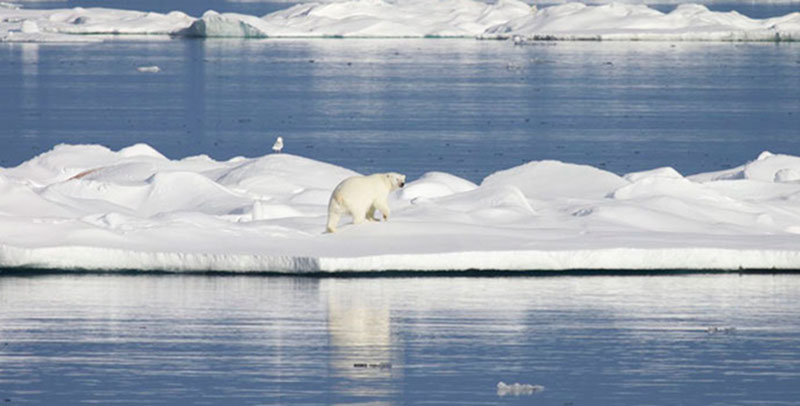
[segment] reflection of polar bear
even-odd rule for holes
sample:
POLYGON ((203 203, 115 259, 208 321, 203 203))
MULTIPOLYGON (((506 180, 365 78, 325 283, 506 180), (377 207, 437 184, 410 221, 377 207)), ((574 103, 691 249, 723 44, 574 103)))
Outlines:
POLYGON ((365 220, 374 221, 375 210, 379 210, 383 216, 384 220, 388 220, 390 212, 387 201, 388 193, 404 186, 405 182, 405 175, 391 172, 375 174, 367 176, 358 176, 347 178, 338 185, 333 192, 329 202, 328 213, 327 231, 331 233, 335 232, 341 215, 348 213, 352 216, 354 224, 360 224, 365 220))

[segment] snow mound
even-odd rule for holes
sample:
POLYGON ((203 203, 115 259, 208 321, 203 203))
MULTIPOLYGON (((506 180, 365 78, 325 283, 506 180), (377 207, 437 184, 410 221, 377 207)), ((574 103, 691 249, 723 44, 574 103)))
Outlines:
POLYGON ((593 167, 553 161, 535 161, 488 175, 480 186, 444 172, 429 172, 390 197, 391 221, 343 225, 336 234, 323 234, 329 196, 339 181, 357 174, 351 170, 287 153, 216 161, 204 155, 172 161, 147 145, 139 144, 116 151, 97 145, 60 145, 13 168, 0 168, 0 267, 119 270, 319 272, 400 270, 425 270, 704 269, 800 269, 800 157, 765 153, 753 161, 727 171, 683 177, 672 168, 660 168, 619 176, 593 167))
POLYGON ((649 178, 663 178, 680 179, 684 177, 673 168, 669 167, 663 167, 650 170, 637 172, 629 173, 622 177, 630 182, 636 182, 642 179, 649 178))
POLYGON ((260 158, 245 160, 239 163, 235 163, 232 168, 220 171, 215 180, 222 185, 266 196, 270 196, 279 193, 297 194, 309 188, 318 189, 332 189, 341 181, 348 177, 358 175, 358 173, 342 168, 301 157, 288 154, 271 154, 260 158), (329 184, 335 181, 334 186, 329 184))
POLYGON ((773 154, 767 151, 763 151, 756 160, 731 169, 703 174, 694 175, 690 177, 693 181, 712 181, 725 180, 746 179, 764 182, 791 182, 796 180, 795 175, 800 169, 800 157, 778 154, 773 154))
POLYGON ((518 187, 528 198, 545 199, 558 199, 562 198, 589 199, 602 197, 616 189, 629 183, 613 173, 588 166, 563 163, 558 161, 540 161, 497 172, 485 178, 480 186, 499 185, 512 185, 518 187))
POLYGON ((541 8, 532 7, 519 0, 500 0, 490 3, 474 0, 343 0, 345 1, 303 3, 260 17, 235 13, 219 13, 209 9, 199 19, 177 11, 166 14, 102 8, 82 8, 43 10, 8 7, 0 9, 0 41, 21 42, 61 42, 102 40, 96 35, 162 35, 192 37, 231 37, 242 38, 297 37, 317 38, 326 37, 459 37, 499 39, 513 39, 518 44, 531 40, 588 40, 795 41, 800 38, 800 12, 767 19, 752 19, 735 12, 714 12, 702 5, 682 4, 670 13, 663 13, 641 4, 614 3, 592 6, 579 3, 570 3, 541 8))
MULTIPOLYGON (((443 219, 451 216, 444 213, 460 214, 459 218, 466 219, 467 222, 477 224, 500 224, 517 223, 525 220, 536 214, 534 210, 523 193, 517 187, 510 185, 498 185, 481 187, 468 191, 417 203, 420 210, 427 211, 435 210, 434 214, 427 217, 443 219)), ((411 210, 410 213, 422 217, 421 212, 415 213, 411 210)))
POLYGON ((418 179, 407 184, 398 194, 400 199, 415 201, 447 196, 457 193, 465 192, 476 189, 477 185, 465 179, 449 174, 441 172, 428 172, 418 179))

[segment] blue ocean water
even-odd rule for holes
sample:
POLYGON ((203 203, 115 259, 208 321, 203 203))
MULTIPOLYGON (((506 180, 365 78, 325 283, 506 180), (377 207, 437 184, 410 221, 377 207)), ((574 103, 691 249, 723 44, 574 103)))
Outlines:
POLYGON ((130 40, 122 38, 105 43, 72 45, 0 44, 0 143, 0 166, 13 166, 61 143, 100 143, 115 149, 143 141, 173 158, 206 153, 216 159, 267 154, 276 136, 284 136, 287 152, 339 164, 361 172, 400 171, 414 178, 428 171, 445 171, 477 181, 493 172, 533 160, 552 159, 591 165, 621 173, 669 165, 686 174, 729 168, 753 159, 763 150, 800 156, 800 43, 545 42, 520 47, 506 41, 407 39, 365 40, 130 40), (160 66, 157 74, 138 72, 137 66, 160 66))
POLYGON ((792 405, 800 398, 800 314, 795 310, 800 297, 800 275, 744 275, 484 277, 303 278, 254 276, 64 275, 6 275, 0 281, 0 400, 8 404, 54 405, 101 404, 259 405, 263 404, 574 405, 792 405), (545 389, 529 395, 497 393, 498 382, 538 385, 545 389))

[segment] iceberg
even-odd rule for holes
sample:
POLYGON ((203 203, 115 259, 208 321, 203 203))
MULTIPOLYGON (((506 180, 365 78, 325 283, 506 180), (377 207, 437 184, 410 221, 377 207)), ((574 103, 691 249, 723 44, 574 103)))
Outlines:
POLYGON ((358 173, 342 167, 286 153, 218 161, 204 155, 171 160, 148 145, 137 144, 115 152, 101 145, 60 145, 13 168, 0 168, 0 268, 249 272, 310 273, 338 272, 488 270, 677 270, 800 269, 800 182, 792 174, 800 172, 800 157, 765 152, 752 161, 725 171, 684 176, 670 167, 619 175, 593 167, 556 161, 535 161, 487 175, 480 185, 444 172, 429 172, 390 195, 391 221, 352 225, 346 219, 336 234, 324 234, 329 195, 340 181, 358 173))
POLYGON ((167 14, 102 8, 85 8, 77 7, 70 9, 0 9, 0 41, 11 42, 90 42, 103 40, 97 36, 108 35, 173 35, 191 25, 196 19, 178 11, 167 14))
POLYGON ((595 5, 568 3, 539 8, 517 0, 499 0, 490 4, 475 0, 341 0, 343 1, 303 3, 261 17, 235 13, 219 13, 210 9, 197 19, 177 10, 166 14, 102 8, 84 8, 37 10, 14 7, 0 7, 0 42, 55 42, 98 41, 102 35, 155 35, 181 37, 202 37, 267 38, 272 37, 333 38, 449 38, 514 39, 516 44, 534 40, 640 40, 699 41, 796 41, 800 36, 800 12, 764 19, 753 19, 735 12, 716 12, 697 4, 680 4, 672 12, 664 13, 642 4, 615 3, 595 5))

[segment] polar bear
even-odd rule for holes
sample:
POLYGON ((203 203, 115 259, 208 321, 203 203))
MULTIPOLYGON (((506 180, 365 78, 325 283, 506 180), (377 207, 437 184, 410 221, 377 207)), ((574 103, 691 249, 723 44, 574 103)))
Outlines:
POLYGON ((398 173, 391 172, 389 173, 379 173, 366 176, 356 176, 345 179, 334 190, 329 201, 328 212, 327 231, 331 233, 335 232, 342 214, 349 213, 353 218, 353 224, 360 224, 365 220, 374 221, 375 210, 379 210, 383 216, 384 220, 388 220, 390 212, 387 200, 389 193, 404 186, 406 177, 398 173))

